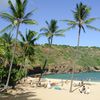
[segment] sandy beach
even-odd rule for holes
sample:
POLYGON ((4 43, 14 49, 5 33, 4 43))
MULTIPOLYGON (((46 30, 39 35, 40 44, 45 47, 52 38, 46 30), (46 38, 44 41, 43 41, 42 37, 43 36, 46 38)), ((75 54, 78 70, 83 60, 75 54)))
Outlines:
MULTIPOLYGON (((100 100, 100 83, 98 82, 84 82, 86 83, 86 87, 89 87, 90 89, 90 93, 88 94, 84 94, 79 92, 79 88, 81 87, 77 86, 73 86, 73 91, 71 94, 69 91, 70 85, 70 81, 68 81, 62 85, 61 82, 61 80, 48 79, 50 80, 46 80, 45 84, 46 83, 49 81, 53 83, 56 82, 54 83, 58 83, 58 86, 62 89, 57 89, 53 87, 49 89, 50 88, 38 87, 34 87, 31 85, 32 86, 28 85, 21 85, 17 86, 16 90, 10 91, 12 90, 8 91, 11 95, 0 95, 0 100, 90 100, 88 99, 93 100, 100 100)), ((75 84, 79 81, 74 81, 75 83, 75 84)))

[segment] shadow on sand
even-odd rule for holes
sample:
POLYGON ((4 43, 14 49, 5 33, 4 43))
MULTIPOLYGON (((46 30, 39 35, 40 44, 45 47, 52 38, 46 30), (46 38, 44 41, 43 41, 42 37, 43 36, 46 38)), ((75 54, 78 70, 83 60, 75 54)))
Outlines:
POLYGON ((5 93, 0 94, 0 100, 42 100, 38 98, 37 99, 35 94, 37 93, 33 92, 27 92, 25 93, 17 94, 17 95, 5 94, 7 93, 3 94, 5 93))

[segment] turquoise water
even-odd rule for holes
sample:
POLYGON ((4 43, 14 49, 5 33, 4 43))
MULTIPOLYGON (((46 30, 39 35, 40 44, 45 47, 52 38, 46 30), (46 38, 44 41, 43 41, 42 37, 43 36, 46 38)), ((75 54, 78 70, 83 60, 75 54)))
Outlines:
MULTIPOLYGON (((100 72, 84 72, 82 73, 78 73, 74 74, 74 80, 87 80, 96 81, 100 81, 100 72)), ((44 76, 46 78, 60 79, 71 79, 72 74, 53 74, 44 76)))

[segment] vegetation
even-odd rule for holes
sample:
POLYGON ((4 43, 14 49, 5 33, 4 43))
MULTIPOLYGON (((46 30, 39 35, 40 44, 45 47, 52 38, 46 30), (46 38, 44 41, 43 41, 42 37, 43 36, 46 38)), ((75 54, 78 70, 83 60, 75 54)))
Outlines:
POLYGON ((31 11, 26 14, 25 11, 28 0, 16 0, 16 4, 15 7, 11 1, 11 0, 8 1, 10 7, 11 13, 7 13, 3 12, 0 15, 1 18, 7 20, 10 24, 2 30, 0 32, 4 34, 0 36, 0 87, 4 86, 4 90, 8 88, 8 86, 12 86, 14 88, 17 82, 22 78, 28 75, 27 71, 30 69, 33 70, 34 67, 39 67, 43 70, 40 73, 41 75, 39 79, 39 82, 42 76, 45 69, 49 72, 56 73, 68 73, 86 71, 95 71, 100 70, 100 48, 96 47, 79 47, 81 30, 85 31, 85 26, 92 29, 100 31, 100 30, 90 25, 90 23, 96 19, 97 18, 91 18, 87 19, 88 16, 90 12, 90 8, 86 7, 88 6, 81 3, 76 5, 76 8, 74 12, 73 10, 73 16, 75 20, 65 20, 69 26, 67 30, 71 29, 72 28, 78 27, 78 39, 77 46, 75 47, 63 45, 53 45, 53 42, 54 36, 64 36, 64 34, 62 34, 66 31, 61 29, 57 26, 57 20, 52 19, 49 24, 47 20, 46 23, 47 27, 43 27, 40 31, 44 32, 40 34, 33 30, 26 30, 25 34, 23 33, 19 30, 22 23, 23 24, 28 24, 32 25, 37 24, 35 20, 30 19, 30 16, 33 14, 34 10, 31 11), (46 36, 48 40, 48 44, 42 45, 36 44, 36 42, 39 38, 39 37, 43 35, 46 36), (12 32, 14 29, 16 33, 14 39, 12 32), (6 30, 9 30, 9 33, 5 33, 6 30), (73 65, 73 61, 76 66, 74 68, 73 65), (18 35, 20 36, 20 40, 18 40, 18 35))
POLYGON ((26 6, 27 4, 27 0, 24 0, 23 2, 20 0, 16 0, 16 6, 14 7, 13 3, 9 0, 8 2, 10 7, 11 13, 11 14, 3 12, 2 14, 1 12, 1 18, 6 19, 4 20, 9 20, 7 21, 11 23, 7 26, 7 27, 2 30, 2 32, 10 28, 13 28, 10 30, 14 30, 12 29, 16 28, 16 36, 15 40, 14 45, 12 56, 12 59, 11 59, 9 71, 7 81, 5 87, 6 90, 7 88, 9 83, 11 72, 11 71, 13 64, 15 53, 16 49, 16 45, 18 36, 19 30, 21 24, 32 24, 30 25, 35 24, 36 24, 36 21, 33 20, 29 18, 30 16, 31 14, 32 16, 33 11, 29 12, 26 14, 25 13, 26 6))
POLYGON ((36 66, 40 64, 41 65, 42 65, 45 58, 46 56, 48 59, 47 68, 51 71, 53 68, 54 70, 56 66, 56 69, 59 69, 58 71, 61 71, 62 70, 63 73, 63 68, 62 68, 60 69, 61 68, 59 67, 63 67, 65 68, 65 72, 69 72, 72 67, 71 64, 70 60, 74 60, 77 62, 75 62, 77 66, 76 67, 76 71, 74 72, 87 71, 91 71, 97 69, 99 70, 100 68, 100 57, 99 59, 100 53, 100 48, 96 47, 79 47, 79 51, 80 49, 79 54, 80 56, 78 60, 76 61, 77 60, 73 59, 73 55, 75 55, 75 50, 76 52, 77 47, 68 46, 64 45, 52 45, 52 47, 50 47, 47 45, 39 45, 35 46, 35 52, 34 59, 35 57, 34 65, 36 65, 36 66))
MULTIPOLYGON (((80 41, 81 30, 83 30, 85 33, 85 27, 83 26, 86 26, 88 28, 100 31, 100 29, 98 29, 95 27, 90 25, 90 23, 94 21, 96 18, 91 18, 87 19, 89 14, 90 14, 91 9, 86 5, 85 5, 81 3, 80 4, 76 4, 76 8, 74 12, 73 10, 73 16, 75 20, 63 20, 66 21, 69 26, 68 30, 72 28, 76 28, 74 27, 78 26, 78 34, 77 49, 75 57, 77 61, 79 53, 79 50, 78 49, 80 41)), ((76 65, 73 63, 73 68, 72 77, 73 79, 73 76, 75 68, 74 66, 76 65)), ((72 84, 73 80, 72 78, 71 84, 70 93, 72 90, 72 84)))
POLYGON ((28 65, 29 62, 31 66, 31 62, 29 61, 33 61, 32 55, 33 57, 34 55, 34 50, 35 42, 39 37, 38 35, 37 37, 37 32, 29 30, 27 33, 27 30, 24 38, 23 34, 20 33, 20 34, 22 41, 20 41, 20 46, 22 50, 23 54, 23 60, 24 58, 23 63, 24 69, 26 69, 25 72, 26 70, 26 75, 27 73, 27 67, 24 67, 28 65))
POLYGON ((47 27, 40 28, 42 29, 39 31, 43 31, 44 32, 40 34, 46 36, 48 40, 48 44, 51 46, 53 41, 53 37, 56 36, 64 36, 63 32, 64 34, 64 30, 59 29, 61 30, 59 30, 57 25, 57 21, 53 19, 49 22, 51 23, 48 23, 48 21, 45 21, 46 25, 47 23, 47 27))

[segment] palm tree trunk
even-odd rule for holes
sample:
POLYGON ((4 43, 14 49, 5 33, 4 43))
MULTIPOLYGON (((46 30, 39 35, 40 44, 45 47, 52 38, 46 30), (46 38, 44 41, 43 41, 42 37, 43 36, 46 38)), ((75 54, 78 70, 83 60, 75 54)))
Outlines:
POLYGON ((25 56, 24 68, 25 74, 25 79, 27 76, 27 65, 28 65, 27 61, 28 57, 26 56, 25 56))
POLYGON ((47 60, 46 58, 41 72, 38 83, 39 84, 41 80, 42 76, 44 72, 45 66, 46 68, 47 60))
MULTIPOLYGON (((80 42, 80 39, 81 27, 79 27, 78 37, 77 44, 77 48, 75 56, 76 61, 78 59, 77 55, 78 57, 78 50, 80 42)), ((69 92, 73 92, 72 88, 74 76, 75 70, 75 63, 73 61, 73 65, 71 66, 73 66, 72 70, 72 74, 71 81, 70 88, 69 92)))
POLYGON ((51 45, 50 38, 48 38, 48 43, 50 47, 51 45))
POLYGON ((51 38, 51 44, 52 46, 53 39, 53 35, 51 38))
POLYGON ((20 24, 18 24, 17 28, 17 32, 14 45, 12 56, 11 62, 8 75, 6 84, 4 88, 5 91, 8 87, 9 82, 11 74, 12 67, 14 59, 16 48, 17 41, 19 29, 20 24))
POLYGON ((80 39, 81 27, 79 27, 78 37, 77 48, 78 48, 80 43, 80 39))

